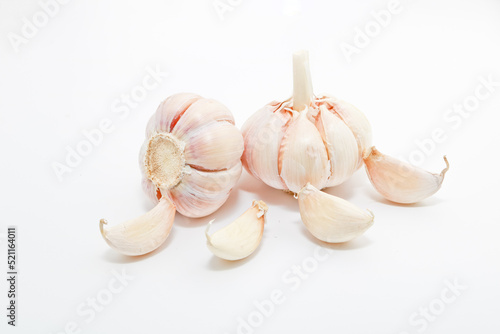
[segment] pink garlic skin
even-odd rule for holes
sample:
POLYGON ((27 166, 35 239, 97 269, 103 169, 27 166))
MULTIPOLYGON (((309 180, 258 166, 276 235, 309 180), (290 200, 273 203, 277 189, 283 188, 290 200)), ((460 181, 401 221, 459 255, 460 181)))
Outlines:
POLYGON ((198 95, 187 93, 180 93, 171 96, 161 103, 149 122, 146 129, 146 138, 139 155, 139 163, 143 177, 142 186, 145 192, 152 201, 158 203, 160 196, 168 196, 176 206, 177 211, 185 216, 194 218, 206 216, 214 212, 224 204, 240 177, 242 170, 241 156, 243 152, 243 139, 241 134, 234 124, 234 119, 230 111, 222 104, 214 100, 204 98, 198 95), (151 137, 159 133, 170 133, 178 140, 185 145, 184 151, 185 165, 183 169, 181 182, 170 188, 163 188, 150 180, 147 175, 145 161, 146 153, 151 137))
POLYGON ((245 144, 245 149, 242 159, 244 168, 253 176, 274 188, 297 193, 309 182, 316 188, 321 189, 341 184, 363 165, 363 153, 371 147, 372 135, 371 127, 367 119, 362 112, 347 102, 328 96, 322 96, 313 99, 307 109, 299 112, 292 110, 293 101, 289 100, 282 103, 274 101, 265 106, 254 114, 243 126, 242 131, 245 144), (290 145, 300 145, 304 150, 293 150, 290 145), (326 159, 318 159, 318 155, 322 156, 326 154, 326 159), (299 133, 290 133, 295 130, 302 131, 299 133), (300 172, 292 172, 293 168, 300 172), (306 117, 301 117, 304 112, 306 117))

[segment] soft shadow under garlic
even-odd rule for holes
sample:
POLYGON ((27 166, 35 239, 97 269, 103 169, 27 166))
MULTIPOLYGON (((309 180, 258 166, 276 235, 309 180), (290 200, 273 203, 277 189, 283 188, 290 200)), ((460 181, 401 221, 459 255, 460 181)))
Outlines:
POLYGON ((256 198, 262 198, 266 203, 274 206, 278 206, 282 207, 298 212, 298 208, 295 200, 292 193, 286 192, 282 190, 275 189, 256 179, 246 171, 244 171, 240 179, 238 186, 238 190, 242 190, 254 194, 256 198))
POLYGON ((371 239, 363 235, 352 240, 346 242, 340 243, 330 243, 322 241, 315 237, 309 232, 305 226, 301 230, 301 232, 311 243, 319 245, 322 247, 334 250, 352 250, 359 249, 367 247, 372 244, 371 239))

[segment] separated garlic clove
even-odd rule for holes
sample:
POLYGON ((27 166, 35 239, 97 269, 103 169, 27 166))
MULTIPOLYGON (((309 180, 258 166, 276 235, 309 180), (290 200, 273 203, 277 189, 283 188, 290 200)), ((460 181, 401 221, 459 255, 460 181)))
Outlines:
POLYGON ((309 232, 322 241, 330 243, 339 243, 351 240, 363 234, 367 229, 373 225, 374 217, 372 213, 359 208, 347 201, 329 194, 322 192, 309 183, 298 194, 299 207, 302 220, 309 232))
POLYGON ((253 201, 252 206, 235 221, 211 235, 208 233, 211 225, 212 221, 208 225, 205 233, 207 240, 207 246, 212 253, 218 257, 227 260, 239 260, 249 256, 254 252, 260 243, 263 233, 265 221, 265 215, 268 209, 267 205, 262 201, 253 201))
POLYGON ((377 191, 388 200, 398 203, 407 204, 418 202, 436 193, 441 187, 445 175, 449 168, 449 164, 445 155, 444 159, 446 166, 440 174, 435 174, 392 157, 383 154, 372 147, 368 154, 364 159, 368 175, 371 182, 377 191))
POLYGON ((167 198, 163 197, 155 207, 147 213, 135 219, 127 221, 118 225, 107 227, 107 220, 101 219, 100 223, 100 230, 103 237, 110 247, 125 255, 136 256, 143 255, 153 251, 165 242, 171 230, 176 212, 175 205, 167 198))

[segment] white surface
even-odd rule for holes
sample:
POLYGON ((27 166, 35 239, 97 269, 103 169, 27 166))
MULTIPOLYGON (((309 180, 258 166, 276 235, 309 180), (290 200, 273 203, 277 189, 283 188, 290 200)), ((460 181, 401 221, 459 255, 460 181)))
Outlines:
POLYGON ((75 322, 80 333, 237 333, 239 317, 255 316, 255 302, 270 298, 273 290, 281 290, 285 299, 253 332, 258 333, 499 333, 500 289, 498 194, 498 161, 500 86, 455 128, 443 118, 448 109, 472 96, 481 76, 500 81, 499 58, 500 2, 492 0, 466 1, 401 0, 402 11, 348 63, 339 48, 342 42, 352 43, 356 30, 373 21, 370 11, 387 8, 387 1, 242 1, 221 21, 210 1, 70 1, 16 53, 8 40, 9 32, 20 33, 24 16, 29 18, 41 9, 37 1, 1 1, 0 6, 0 150, 3 156, 1 166, 1 268, 5 268, 5 230, 10 223, 19 226, 19 271, 18 328, 6 326, 6 280, 0 279, 1 333, 64 333, 68 323, 75 322), (227 203, 215 215, 194 221, 177 215, 172 233, 162 249, 144 258, 130 259, 111 251, 99 235, 98 220, 104 216, 113 224, 143 213, 153 207, 141 190, 137 158, 147 120, 161 100, 174 92, 189 91, 219 100, 233 110, 238 126, 269 100, 287 98, 292 90, 291 53, 300 48, 309 49, 315 93, 327 92, 351 102, 366 113, 374 129, 374 142, 381 151, 406 158, 417 149, 415 142, 429 137, 435 128, 442 128, 448 137, 427 156, 422 166, 437 173, 443 166, 442 155, 447 154, 452 166, 440 191, 430 199, 409 207, 388 204, 374 191, 362 169, 346 183, 329 191, 375 213, 375 225, 362 237, 345 245, 328 246, 315 241, 302 226, 296 201, 290 196, 262 185, 245 173, 227 203), (205 245, 204 224, 216 216, 215 229, 237 218, 255 198, 266 200, 270 207, 262 245, 250 259, 228 264, 212 257, 205 245), (104 117, 112 120, 115 129, 59 183, 51 165, 65 160, 67 146, 74 148, 85 138, 81 131, 96 128, 104 117), (147 73, 144 68, 157 66, 170 75, 126 116, 112 112, 113 102, 140 84, 147 73), (87 306, 77 311, 88 298, 105 296, 114 271, 124 271, 135 278, 90 321, 87 306), (290 272, 292 266, 312 265, 318 244, 333 252, 303 279, 290 272), (448 279, 468 287, 449 305, 439 301, 448 279), (422 316, 409 320, 420 307, 446 307, 423 329, 422 316))

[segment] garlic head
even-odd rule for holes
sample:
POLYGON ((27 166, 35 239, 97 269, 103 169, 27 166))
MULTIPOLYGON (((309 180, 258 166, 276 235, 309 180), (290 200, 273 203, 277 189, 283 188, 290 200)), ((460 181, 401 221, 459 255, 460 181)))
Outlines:
POLYGON ((241 133, 235 126, 232 114, 223 104, 211 99, 206 99, 198 95, 186 93, 179 93, 171 96, 161 103, 156 112, 151 118, 146 129, 146 138, 139 156, 139 161, 143 177, 143 188, 150 198, 156 202, 163 196, 169 197, 176 206, 178 212, 188 217, 201 217, 211 214, 224 204, 241 174, 242 166, 240 159, 243 152, 243 139, 241 133))
POLYGON ((320 189, 341 184, 363 165, 363 152, 371 146, 371 127, 367 119, 360 111, 350 104, 330 96, 313 96, 307 51, 294 53, 293 61, 294 83, 293 97, 283 102, 273 101, 255 113, 244 125, 242 129, 245 147, 242 159, 243 165, 250 174, 274 188, 298 193, 308 182, 320 189))

